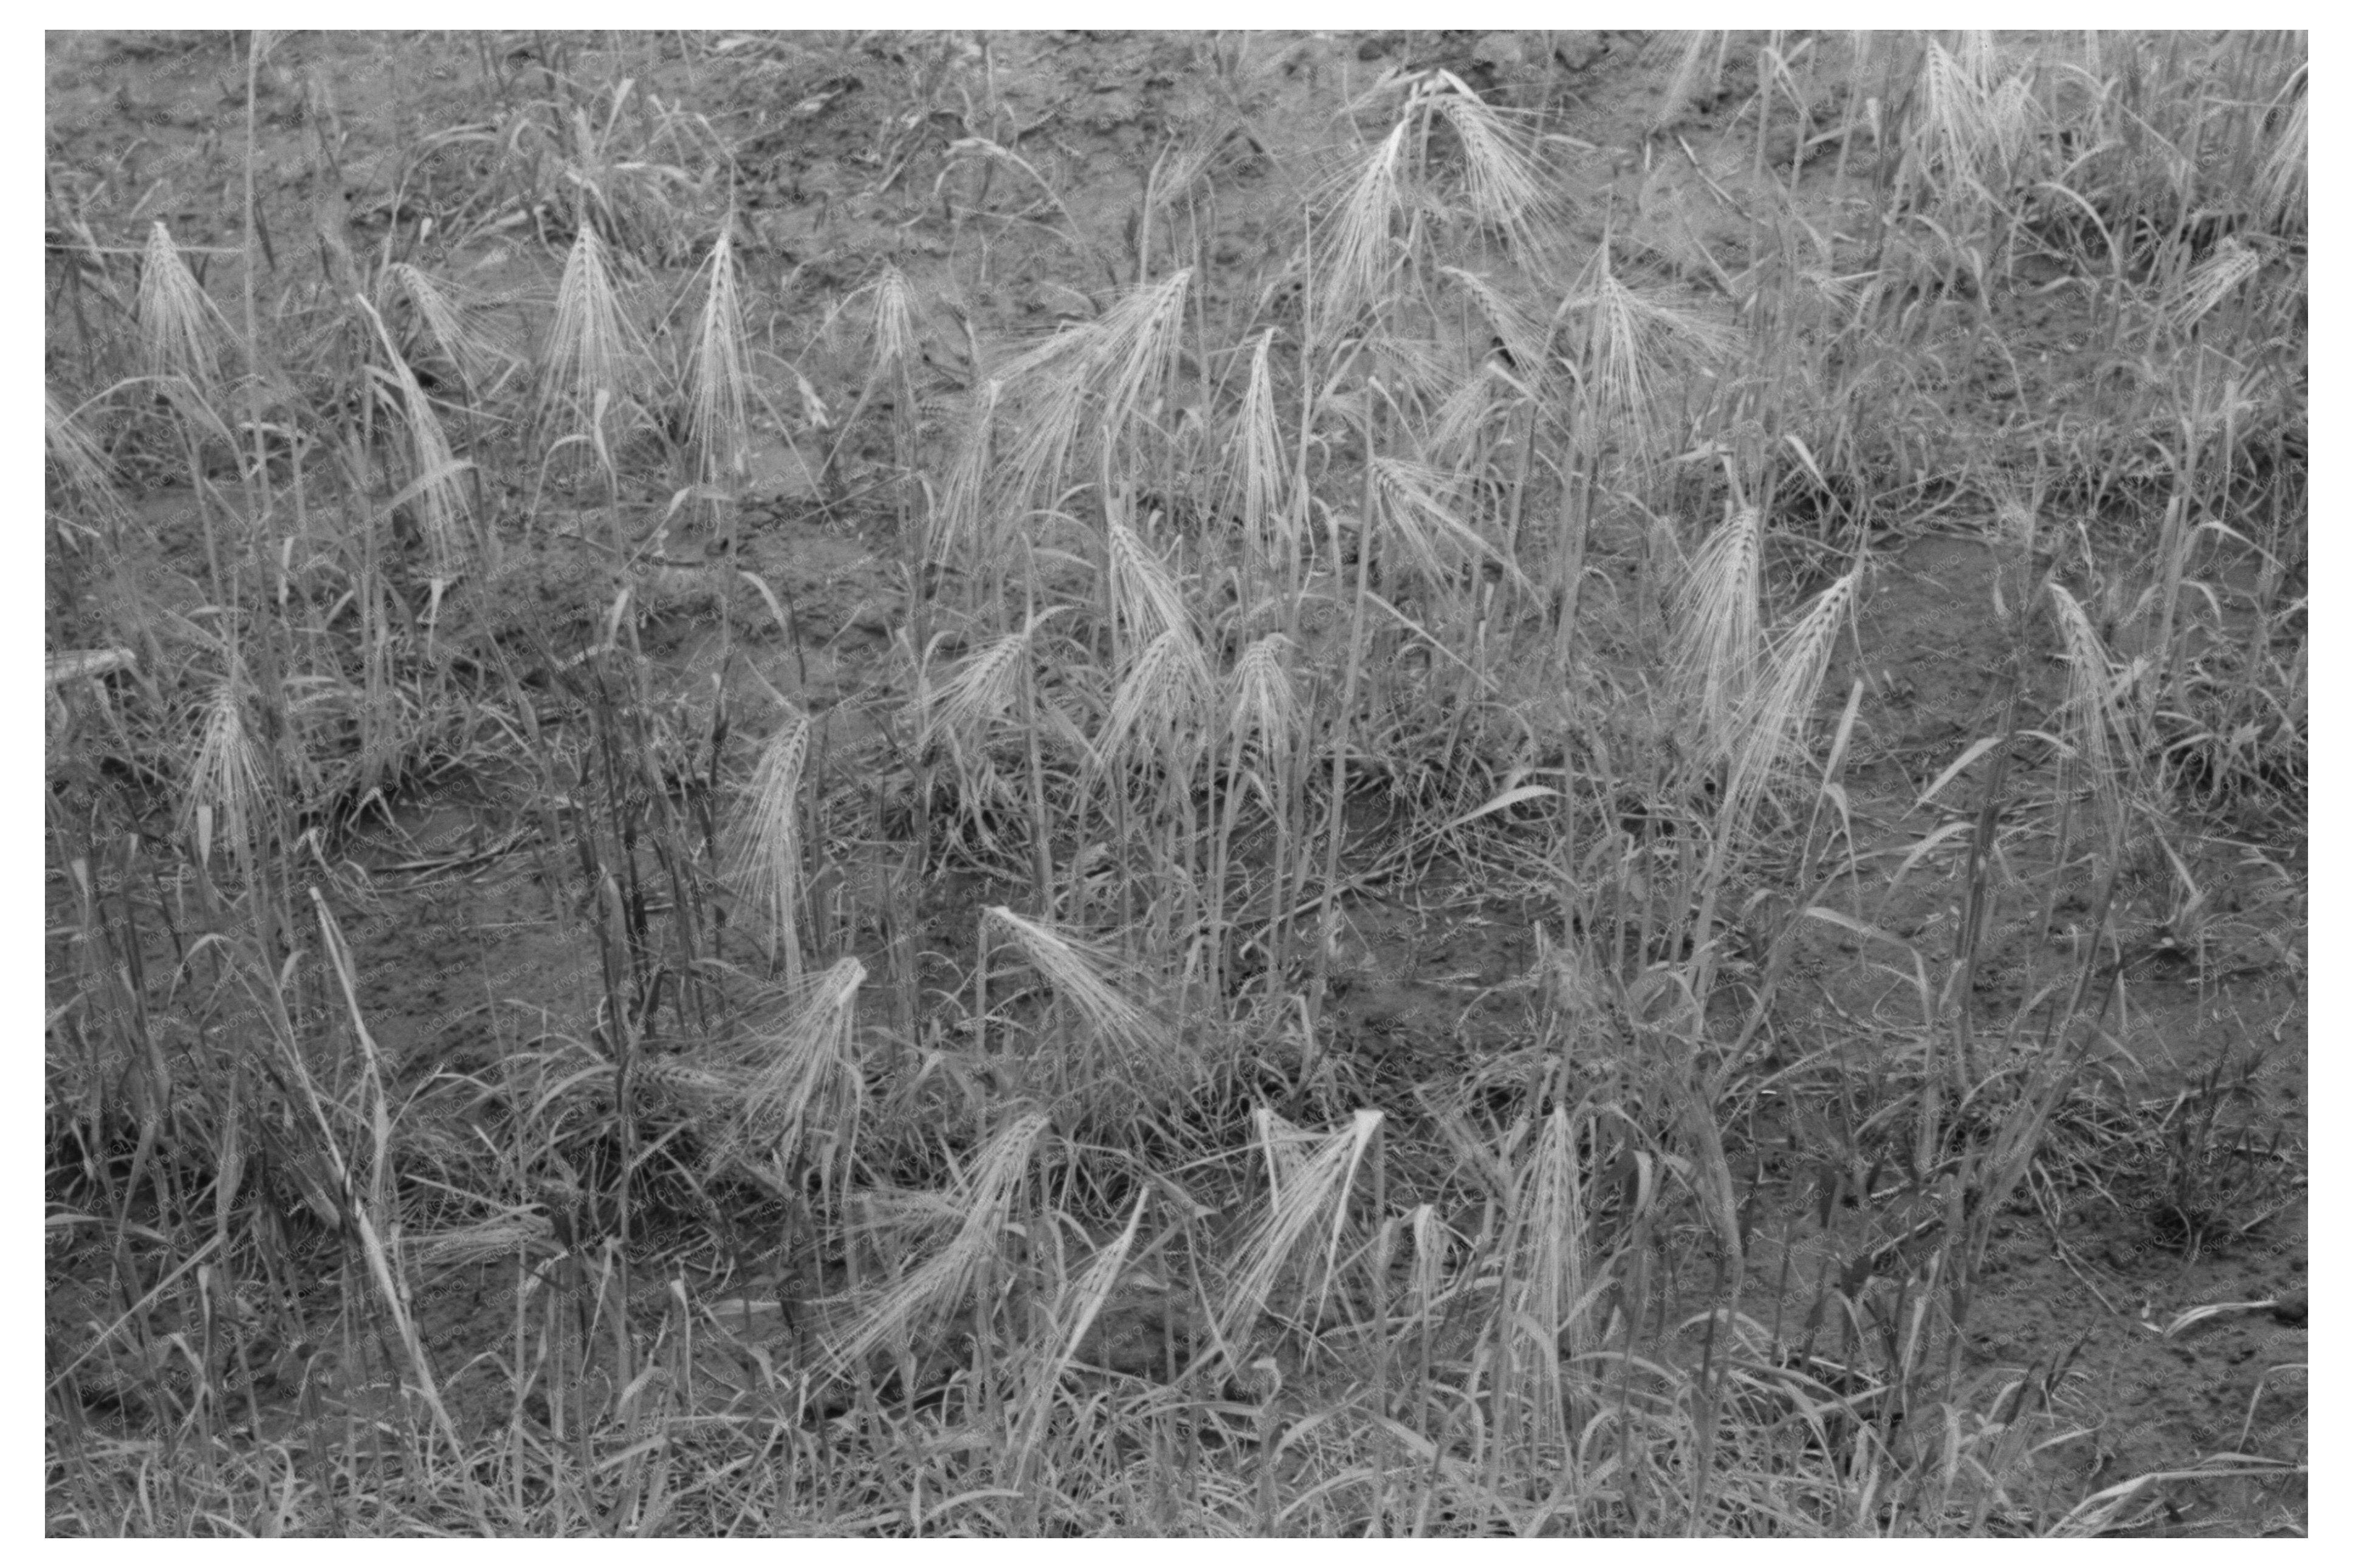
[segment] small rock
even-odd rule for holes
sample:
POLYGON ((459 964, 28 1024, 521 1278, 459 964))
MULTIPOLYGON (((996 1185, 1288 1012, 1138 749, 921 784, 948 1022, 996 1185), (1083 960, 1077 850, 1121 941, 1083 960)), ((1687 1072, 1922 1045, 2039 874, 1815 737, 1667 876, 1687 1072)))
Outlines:
POLYGON ((1525 58, 1523 37, 1520 33, 1505 31, 1486 33, 1478 39, 1472 51, 1472 60, 1506 72, 1522 65, 1525 58))
POLYGON ((2274 1321, 2286 1326, 2298 1327, 2306 1325, 2308 1310, 2308 1297, 2301 1294, 2279 1300, 2272 1307, 2271 1315, 2274 1321))
POLYGON ((1553 53, 1555 60, 1570 71, 1583 70, 1608 48, 1599 32, 1574 30, 1556 32, 1553 35, 1553 53))

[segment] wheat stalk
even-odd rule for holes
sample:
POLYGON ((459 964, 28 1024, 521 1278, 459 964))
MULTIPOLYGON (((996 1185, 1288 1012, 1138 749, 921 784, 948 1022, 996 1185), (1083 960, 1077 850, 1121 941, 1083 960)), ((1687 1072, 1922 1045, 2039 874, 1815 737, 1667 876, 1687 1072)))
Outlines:
POLYGON ((943 735, 959 748, 985 746, 993 729, 1006 719, 1021 698, 1036 633, 1053 609, 1030 619, 1023 627, 987 643, 965 658, 954 674, 935 688, 926 686, 917 699, 922 718, 920 742, 925 747, 943 735))
POLYGON ((865 1086, 854 1047, 857 1000, 867 973, 857 958, 845 956, 804 985, 786 983, 791 1015, 784 1028, 759 1033, 740 1061, 740 1099, 731 1121, 730 1138, 744 1156, 760 1152, 788 1173, 803 1158, 811 1142, 823 1139, 830 1156, 815 1162, 828 1190, 837 1192, 847 1180, 865 1086))
POLYGON ((1303 1263, 1302 1245, 1320 1234, 1324 1253, 1315 1270, 1316 1301, 1302 1313, 1311 1321, 1318 1317, 1339 1272, 1341 1245, 1347 1227, 1347 1200, 1356 1174, 1385 1121, 1383 1111, 1356 1110, 1348 1125, 1314 1140, 1262 1106, 1255 1114, 1259 1141, 1267 1163, 1270 1187, 1266 1211, 1241 1248, 1219 1321, 1222 1342, 1236 1342, 1265 1306, 1279 1281, 1303 1263))
POLYGON ((2130 700, 2144 670, 2139 661, 2118 669, 2081 605, 2064 586, 2053 581, 2048 586, 2067 665, 2067 689, 2061 710, 2063 739, 2077 759, 2105 812, 2110 835, 2121 836, 2127 799, 2137 794, 2142 783, 2142 760, 2147 749, 2138 706, 2130 700))
POLYGON ((1279 773, 1284 773, 1305 743, 1307 711, 1285 663, 1297 646, 1284 633, 1271 632, 1254 640, 1238 659, 1226 685, 1229 695, 1226 728, 1237 751, 1254 740, 1279 773))
POLYGON ((1567 1108, 1556 1105, 1546 1117, 1534 1146, 1516 1173, 1501 1243, 1506 1292, 1498 1303, 1497 1331, 1505 1351, 1496 1386, 1525 1394, 1531 1421, 1526 1435, 1533 1453, 1556 1452, 1567 1445, 1572 1416, 1564 1370, 1593 1348, 1597 1338, 1588 1314, 1598 1289, 1588 1288, 1591 1265, 1577 1134, 1567 1108), (1535 1377, 1532 1387, 1517 1376, 1518 1347, 1523 1342, 1533 1351, 1535 1377))
POLYGON ((803 851, 800 800, 811 732, 808 717, 793 712, 763 748, 749 791, 739 806, 733 830, 736 847, 731 864, 731 879, 765 921, 771 963, 781 958, 789 987, 800 984, 802 960, 798 922, 803 851))
POLYGON ((380 300, 389 300, 396 291, 408 300, 427 339, 455 372, 470 397, 479 403, 492 392, 512 363, 485 333, 468 324, 470 308, 464 294, 453 294, 450 285, 437 281, 415 265, 405 261, 393 263, 383 273, 380 300))
POLYGON ((565 423, 588 426, 593 440, 602 443, 601 421, 607 406, 626 401, 636 388, 646 349, 621 302, 613 281, 605 244, 592 225, 582 225, 561 277, 542 371, 535 420, 544 431, 565 423))
POLYGON ((706 264, 707 280, 688 374, 687 422, 694 479, 714 510, 738 496, 747 477, 751 439, 749 412, 753 394, 745 351, 745 329, 733 243, 734 218, 732 210, 722 225, 706 264))
POLYGON ((1498 232, 1518 264, 1541 277, 1551 247, 1546 243, 1545 225, 1561 204, 1556 186, 1500 111, 1457 82, 1451 90, 1427 94, 1422 100, 1430 110, 1451 126, 1461 144, 1467 211, 1472 224, 1498 232))
POLYGON ((1271 351, 1277 332, 1271 327, 1261 332, 1253 350, 1227 468, 1227 506, 1239 503, 1244 538, 1255 573, 1270 574, 1271 562, 1286 562, 1295 576, 1304 531, 1288 500, 1282 443, 1271 366, 1271 351))
POLYGON ((1800 743, 1820 692, 1831 652, 1859 594, 1863 567, 1860 563, 1822 590, 1808 611, 1773 647, 1769 676, 1755 687, 1736 722, 1740 739, 1730 755, 1721 812, 1724 845, 1737 841, 1759 796, 1800 743))
MULTIPOLYGON (((929 1330, 971 1297, 987 1264, 999 1253, 1017 1197, 1050 1122, 1044 1113, 1032 1110, 1013 1116, 975 1155, 938 1206, 956 1220, 956 1229, 943 1247, 923 1264, 875 1292, 843 1302, 839 1321, 849 1331, 831 1336, 826 1348, 828 1363, 838 1371, 847 1370, 881 1344, 904 1337, 927 1342, 937 1337, 929 1330)), ((976 1326, 980 1334, 991 1331, 986 1321, 976 1326)))
POLYGON ((1430 466, 1384 455, 1370 460, 1375 493, 1380 500, 1378 541, 1400 544, 1417 570, 1430 582, 1445 583, 1464 567, 1482 562, 1492 563, 1524 591, 1528 586, 1514 563, 1468 522, 1440 493, 1452 480, 1430 466))
POLYGON ((112 464, 102 448, 77 417, 61 404, 54 390, 44 386, 44 455, 64 511, 53 506, 48 513, 62 533, 67 526, 91 532, 118 533, 129 521, 129 510, 112 478, 112 464))
POLYGON ((1129 744, 1141 740, 1148 756, 1158 759, 1168 773, 1166 789, 1189 791, 1191 774, 1206 742, 1214 685, 1199 642, 1188 627, 1179 624, 1162 632, 1142 648, 1119 683, 1107 721, 1096 744, 1103 767, 1116 772, 1127 764, 1129 744))
POLYGON ((982 912, 981 939, 1008 941, 1075 1016, 1079 1027, 1066 1043, 1076 1049, 1052 1052, 1043 1066, 1059 1099, 1090 1121, 1116 1107, 1120 1121, 1132 1121, 1148 1112, 1167 1095, 1189 1089, 1198 1079, 1200 1063, 1195 1051, 1129 993, 1140 989, 1139 977, 1099 944, 994 905, 982 912))
POLYGON ((1500 354, 1483 356, 1470 372, 1458 377, 1433 409, 1422 444, 1430 466, 1475 482, 1484 479, 1508 486, 1508 502, 1514 505, 1535 457, 1531 445, 1518 437, 1523 430, 1543 418, 1529 385, 1504 364, 1500 354), (1506 443, 1516 449, 1508 478, 1495 474, 1494 457, 1506 443), (1523 407, 1526 410, 1525 421, 1514 416, 1523 407))
POLYGON ((259 834, 271 797, 266 754, 253 732, 248 707, 252 692, 241 658, 232 650, 226 668, 206 703, 199 739, 184 784, 180 815, 183 832, 192 832, 198 862, 209 863, 216 837, 223 842, 231 863, 249 875, 263 847, 259 834))
POLYGON ((387 364, 379 374, 391 382, 411 444, 411 479, 402 497, 414 500, 421 532, 427 542, 436 578, 445 582, 453 577, 464 541, 464 530, 470 518, 470 501, 458 477, 471 466, 456 458, 437 414, 406 359, 400 354, 380 314, 364 297, 354 296, 354 301, 369 319, 385 355, 387 364))
POLYGON ((1738 746, 1736 721, 1746 706, 1765 651, 1759 624, 1762 516, 1754 505, 1737 507, 1709 537, 1686 572, 1671 660, 1677 688, 1683 692, 1699 726, 1697 752, 1712 759, 1728 758, 1738 746))
POLYGON ((2301 237, 2306 231, 2308 199, 2307 109, 2309 91, 2299 89, 2304 74, 2299 70, 2297 80, 2281 89, 2283 93, 2293 91, 2295 96, 2258 169, 2253 184, 2257 216, 2266 231, 2289 237, 2301 237))
POLYGON ((206 399, 217 394, 220 377, 216 341, 232 331, 226 319, 189 271, 164 221, 153 222, 144 252, 137 295, 138 319, 148 374, 158 378, 182 378, 206 399))
POLYGON ((1147 548, 1130 526, 1113 520, 1106 527, 1106 552, 1110 573, 1111 600, 1118 624, 1132 642, 1147 642, 1174 630, 1192 628, 1192 617, 1180 585, 1163 560, 1147 548))
POLYGON ((1978 178, 1980 155, 1989 130, 1988 97, 1990 84, 1984 79, 1983 66, 1987 58, 1982 35, 1963 34, 1961 54, 1956 55, 1933 37, 1926 41, 1919 70, 1921 157, 1916 177, 1940 176, 1948 189, 1978 178))
POLYGON ((1227 922, 1226 903, 1232 847, 1245 793, 1243 769, 1245 749, 1254 744, 1266 767, 1259 784, 1276 833, 1271 863, 1278 910, 1289 908, 1288 892, 1298 872, 1291 851, 1298 832, 1294 817, 1299 767, 1308 747, 1308 713, 1285 662, 1297 645, 1284 633, 1273 631, 1253 641, 1239 658, 1228 680, 1225 721, 1228 737, 1226 791, 1210 872, 1212 983, 1215 993, 1222 994, 1227 922))
POLYGON ((1148 1193, 1139 1194, 1121 1234, 1099 1251, 1075 1286, 1059 1294, 1043 1326, 1042 1342, 1051 1349, 1031 1373, 1012 1420, 1017 1489, 1026 1482, 1050 1412, 1053 1396, 1071 1365, 1087 1333, 1118 1283, 1137 1236, 1148 1193))
POLYGON ((1405 209, 1402 167, 1411 124, 1402 118, 1370 152, 1328 226, 1328 255, 1323 268, 1324 283, 1317 302, 1323 314, 1314 324, 1318 338, 1329 339, 1346 330, 1370 303, 1385 297, 1401 252, 1393 226, 1405 209))
POLYGON ((2226 236, 2212 253, 2186 272, 2160 309, 2174 331, 2186 335, 2245 283, 2261 272, 2262 256, 2233 236, 2226 236))
POLYGON ((1028 504, 1060 484, 1069 472, 1083 428, 1100 430, 1105 454, 1127 450, 1134 442, 1140 413, 1173 378, 1181 349, 1184 310, 1193 280, 1191 268, 1181 268, 1156 282, 1125 292, 1100 318, 1062 331, 1004 366, 996 375, 1023 408, 1020 434, 1008 457, 1010 492, 1019 504, 1028 504))
POLYGON ((1579 351, 1581 377, 1579 401, 1592 423, 1577 437, 1581 445, 1599 452, 1605 432, 1620 432, 1623 461, 1638 471, 1646 471, 1658 458, 1663 436, 1658 426, 1671 384, 1707 367, 1725 352, 1728 339, 1721 327, 1626 284, 1616 276, 1607 242, 1599 247, 1562 303, 1558 314, 1581 316, 1585 323, 1579 351))
POLYGON ((877 372, 899 374, 918 361, 920 350, 913 291, 904 274, 895 265, 885 262, 871 287, 871 331, 877 372))
POLYGON ((1491 281, 1469 269, 1450 265, 1440 269, 1442 275, 1451 279, 1462 289, 1517 368, 1517 374, 1532 379, 1542 374, 1549 346, 1550 330, 1519 304, 1504 296, 1491 281))
POLYGON ((996 506, 997 424, 1004 384, 994 378, 983 382, 965 415, 935 512, 931 544, 934 560, 944 561, 958 550, 964 551, 976 593, 983 584, 999 591, 985 594, 983 600, 1001 607, 1004 552, 1007 531, 1003 509, 996 506))

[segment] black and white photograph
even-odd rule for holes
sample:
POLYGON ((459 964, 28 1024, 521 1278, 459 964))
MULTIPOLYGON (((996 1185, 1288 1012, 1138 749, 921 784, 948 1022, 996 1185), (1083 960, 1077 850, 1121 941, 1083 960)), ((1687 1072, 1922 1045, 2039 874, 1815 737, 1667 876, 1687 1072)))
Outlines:
POLYGON ((49 31, 44 34, 43 1525, 53 1538, 2254 1539, 2308 1535, 2308 47, 2303 31, 49 31))

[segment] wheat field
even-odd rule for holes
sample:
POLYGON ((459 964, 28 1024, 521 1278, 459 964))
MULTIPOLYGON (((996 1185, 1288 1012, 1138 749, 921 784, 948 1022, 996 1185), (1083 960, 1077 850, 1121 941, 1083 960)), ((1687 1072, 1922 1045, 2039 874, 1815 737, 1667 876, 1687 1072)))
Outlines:
POLYGON ((45 1497, 51 1535, 2218 1536, 2306 1531, 2306 58, 2301 33, 49 34, 45 260, 45 1497))

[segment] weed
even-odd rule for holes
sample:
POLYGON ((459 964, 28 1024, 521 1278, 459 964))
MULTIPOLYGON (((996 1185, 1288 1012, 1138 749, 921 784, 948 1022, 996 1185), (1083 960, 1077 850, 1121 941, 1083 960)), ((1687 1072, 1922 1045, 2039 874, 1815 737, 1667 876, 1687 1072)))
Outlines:
POLYGON ((2282 1128, 2264 1129, 2264 1101, 2258 1087, 2264 1055, 2259 1048, 2236 1058, 2220 1058, 2154 1119, 2155 1148, 2147 1158, 2138 1184, 2140 1206, 2153 1235, 2193 1262, 2209 1247, 2228 1245, 2262 1226, 2294 1201, 2290 1171, 2291 1154, 2282 1128))

